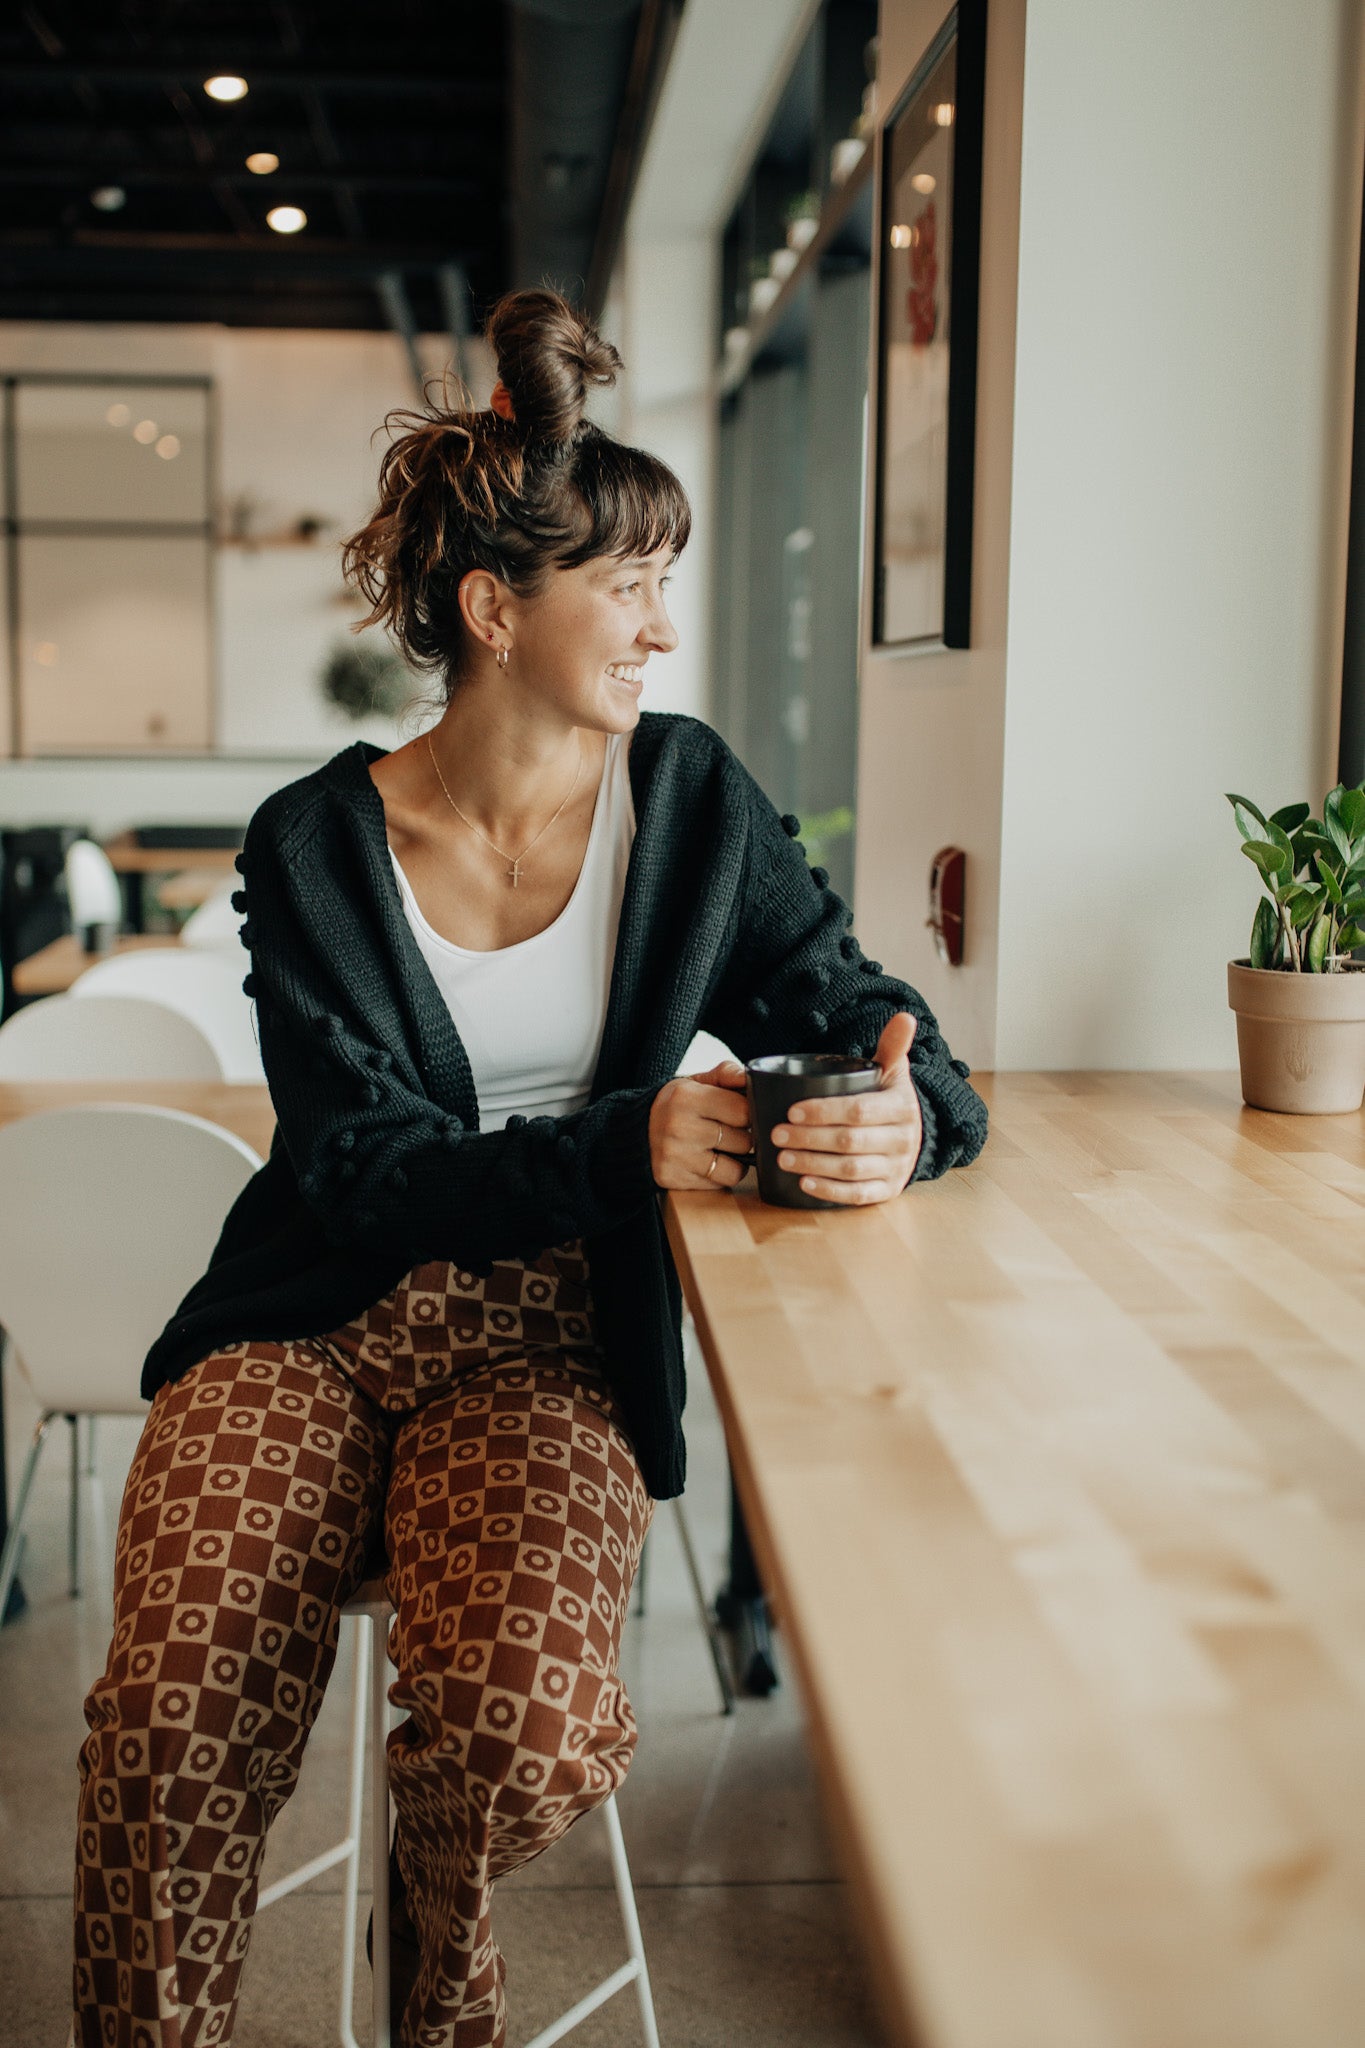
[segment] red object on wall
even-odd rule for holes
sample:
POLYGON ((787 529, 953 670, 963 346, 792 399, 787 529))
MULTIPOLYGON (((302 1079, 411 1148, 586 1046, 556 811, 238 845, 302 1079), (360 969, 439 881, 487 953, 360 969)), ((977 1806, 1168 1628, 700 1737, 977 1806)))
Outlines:
POLYGON ((930 915, 925 922, 934 931, 936 948, 940 958, 950 965, 962 965, 964 945, 965 853, 956 847, 944 847, 933 856, 930 879, 930 915))

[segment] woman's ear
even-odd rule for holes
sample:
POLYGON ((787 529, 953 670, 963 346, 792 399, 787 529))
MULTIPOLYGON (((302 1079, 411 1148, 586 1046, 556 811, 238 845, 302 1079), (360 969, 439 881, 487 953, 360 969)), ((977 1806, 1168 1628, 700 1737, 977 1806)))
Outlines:
POLYGON ((469 570, 461 580, 457 594, 461 613, 470 631, 477 640, 487 641, 506 625, 504 614, 505 588, 492 573, 483 568, 469 570))

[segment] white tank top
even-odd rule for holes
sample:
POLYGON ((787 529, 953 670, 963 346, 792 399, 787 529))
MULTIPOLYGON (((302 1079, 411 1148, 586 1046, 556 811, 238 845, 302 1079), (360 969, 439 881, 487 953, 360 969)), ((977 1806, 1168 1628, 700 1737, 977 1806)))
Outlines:
POLYGON ((553 923, 527 940, 493 951, 471 951, 440 936, 426 921, 398 859, 389 850, 408 922, 451 1014, 470 1060, 483 1130, 502 1129, 510 1115, 564 1115, 587 1105, 599 1055, 627 868, 636 823, 628 771, 627 734, 608 734, 605 760, 584 861, 572 897, 553 923))

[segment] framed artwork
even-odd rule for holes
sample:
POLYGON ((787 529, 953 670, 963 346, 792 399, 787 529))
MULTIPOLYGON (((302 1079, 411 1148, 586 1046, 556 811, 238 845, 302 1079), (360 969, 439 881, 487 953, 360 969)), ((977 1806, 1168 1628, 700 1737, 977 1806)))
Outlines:
POLYGON ((961 648, 970 645, 971 576, 986 0, 958 0, 885 123, 881 168, 873 617, 872 642, 877 647, 961 648))

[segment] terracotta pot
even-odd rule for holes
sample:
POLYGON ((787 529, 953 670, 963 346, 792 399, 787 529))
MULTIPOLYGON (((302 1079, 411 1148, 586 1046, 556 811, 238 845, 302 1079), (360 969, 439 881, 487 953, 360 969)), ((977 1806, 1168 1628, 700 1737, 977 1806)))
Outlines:
POLYGON ((1245 959, 1228 963, 1228 1002, 1236 1014, 1243 1097, 1250 1107, 1296 1114, 1340 1114, 1359 1110, 1365 1097, 1365 967, 1354 966, 1329 975, 1255 968, 1245 959))

